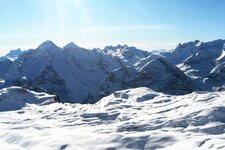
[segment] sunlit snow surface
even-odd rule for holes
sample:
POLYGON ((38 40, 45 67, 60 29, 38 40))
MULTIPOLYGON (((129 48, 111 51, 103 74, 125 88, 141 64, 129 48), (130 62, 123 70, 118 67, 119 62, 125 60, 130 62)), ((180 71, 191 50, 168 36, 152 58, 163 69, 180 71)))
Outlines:
POLYGON ((61 150, 65 149, 72 150, 79 150, 86 149, 97 150, 106 149, 110 150, 117 149, 185 149, 225 149, 225 92, 198 93, 194 93, 183 96, 173 96, 157 93, 147 88, 137 88, 116 92, 109 96, 104 98, 95 105, 65 104, 54 103, 47 105, 28 104, 20 110, 8 111, 4 111, 0 112, 0 146, 6 150, 21 150, 25 149, 40 150, 61 150))

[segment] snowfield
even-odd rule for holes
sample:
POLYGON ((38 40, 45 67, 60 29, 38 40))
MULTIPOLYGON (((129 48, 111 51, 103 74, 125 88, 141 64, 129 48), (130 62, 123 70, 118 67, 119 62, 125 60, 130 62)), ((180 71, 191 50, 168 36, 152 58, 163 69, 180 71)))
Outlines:
MULTIPOLYGON (((116 92, 100 100, 98 103, 91 105, 53 103, 46 105, 42 105, 43 103, 33 103, 25 100, 26 96, 23 96, 25 99, 21 100, 17 94, 18 101, 26 101, 26 105, 21 109, 9 111, 0 111, 0 146, 6 150, 22 150, 26 149, 39 150, 80 150, 85 149, 100 150, 105 149, 109 150, 118 149, 172 149, 170 150, 179 149, 185 150, 196 149, 225 149, 225 92, 217 92, 193 93, 181 96, 174 96, 161 93, 155 92, 148 88, 140 87, 141 88, 130 89, 116 92)), ((5 96, 12 96, 12 93, 16 94, 14 89, 5 89, 5 96)), ((40 99, 40 93, 33 93, 36 97, 35 102, 40 99)), ((10 101, 10 99, 5 99, 1 96, 0 103, 10 101)), ((52 99, 50 95, 46 100, 52 99)), ((5 106, 0 104, 1 109, 5 106)))

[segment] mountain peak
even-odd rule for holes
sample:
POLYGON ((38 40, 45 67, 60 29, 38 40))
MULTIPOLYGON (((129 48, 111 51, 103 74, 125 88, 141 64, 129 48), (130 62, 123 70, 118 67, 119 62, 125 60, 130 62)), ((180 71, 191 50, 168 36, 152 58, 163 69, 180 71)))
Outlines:
POLYGON ((44 42, 40 45, 39 46, 38 48, 47 49, 53 48, 57 48, 58 46, 53 43, 52 41, 48 40, 44 42))
POLYGON ((73 42, 68 43, 65 47, 64 45, 63 49, 74 48, 78 48, 80 47, 73 42))
POLYGON ((18 49, 13 50, 9 50, 11 51, 5 56, 12 56, 19 55, 23 52, 22 51, 19 47, 18 49))
POLYGON ((126 45, 121 45, 119 44, 115 46, 109 45, 111 46, 105 46, 104 50, 110 50, 115 51, 119 49, 129 48, 129 46, 125 44, 126 45))
POLYGON ((19 49, 12 50, 6 55, 4 56, 7 58, 12 61, 14 61, 24 52, 22 50, 18 48, 19 49))

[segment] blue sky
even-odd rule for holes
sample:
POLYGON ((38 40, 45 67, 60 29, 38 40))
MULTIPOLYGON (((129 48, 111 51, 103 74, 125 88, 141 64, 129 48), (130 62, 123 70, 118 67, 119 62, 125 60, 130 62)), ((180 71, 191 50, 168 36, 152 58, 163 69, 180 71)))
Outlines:
POLYGON ((9 49, 14 49, 19 47, 23 49, 34 48, 46 40, 51 40, 61 47, 71 41, 75 42, 79 46, 90 48, 97 47, 103 47, 107 45, 126 44, 136 46, 147 50, 164 48, 169 49, 173 48, 179 43, 198 39, 202 41, 208 41, 225 37, 225 0, 0 0, 0 55, 6 53, 9 49))

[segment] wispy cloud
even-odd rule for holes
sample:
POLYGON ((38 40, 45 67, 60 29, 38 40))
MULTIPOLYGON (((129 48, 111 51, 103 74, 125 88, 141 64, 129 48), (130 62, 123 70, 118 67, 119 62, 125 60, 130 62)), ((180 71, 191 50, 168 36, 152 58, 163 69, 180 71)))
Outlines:
POLYGON ((0 34, 0 38, 15 38, 26 37, 30 37, 33 35, 31 34, 0 34))
POLYGON ((126 26, 107 26, 93 27, 89 27, 77 29, 77 31, 88 31, 95 32, 102 31, 100 32, 107 31, 122 31, 139 30, 168 30, 173 29, 173 27, 168 25, 128 25, 126 26))
POLYGON ((20 48, 24 50, 31 49, 31 48, 35 48, 35 46, 33 45, 27 46, 29 45, 25 46, 19 45, 17 46, 0 46, 0 51, 5 51, 12 50, 20 48))
POLYGON ((165 49, 169 50, 175 48, 178 43, 175 41, 166 41, 162 42, 156 41, 134 41, 130 43, 130 44, 143 49, 148 50, 152 50, 165 49))
POLYGON ((77 43, 79 46, 92 49, 93 48, 103 48, 108 45, 111 45, 126 44, 130 46, 134 46, 141 49, 149 51, 155 50, 164 49, 170 50, 176 47, 177 43, 176 41, 167 41, 163 42, 153 41, 140 41, 136 40, 138 41, 113 41, 109 42, 103 41, 94 41, 96 42, 91 41, 85 42, 81 42, 77 43))

